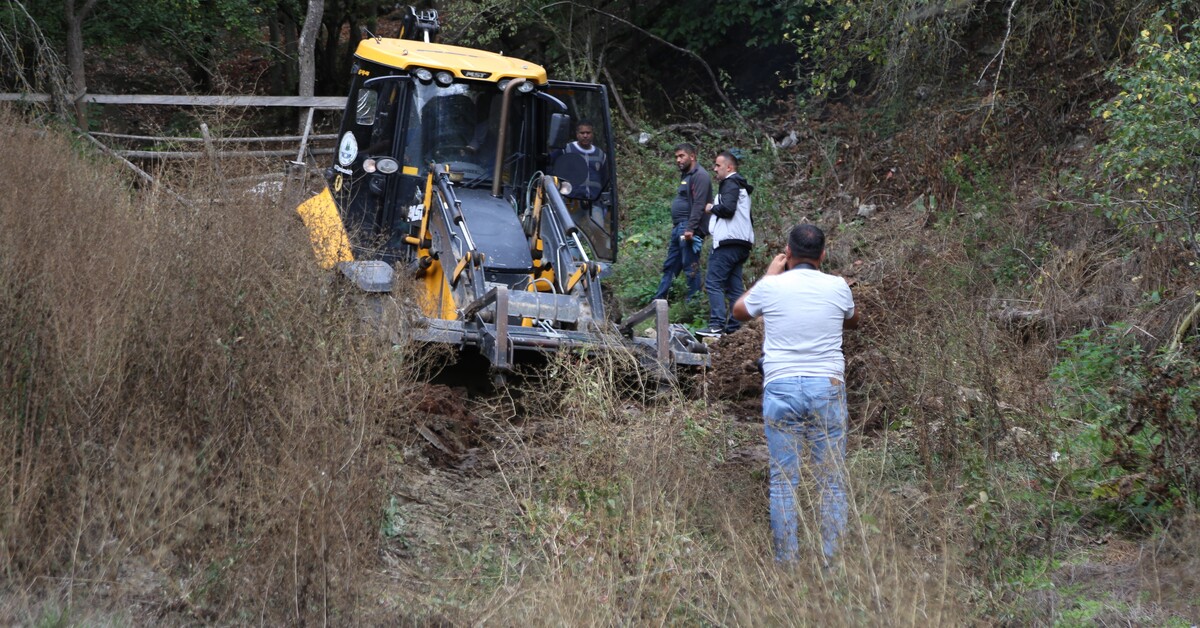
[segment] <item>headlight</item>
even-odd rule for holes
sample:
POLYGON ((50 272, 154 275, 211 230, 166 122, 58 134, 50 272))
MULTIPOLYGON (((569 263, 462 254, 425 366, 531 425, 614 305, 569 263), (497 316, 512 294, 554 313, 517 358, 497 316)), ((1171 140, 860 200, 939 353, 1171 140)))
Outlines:
POLYGON ((353 132, 347 131, 343 136, 339 144, 338 155, 338 164, 344 167, 349 167, 358 156, 358 145, 353 132))
POLYGON ((393 174, 399 170, 399 164, 395 159, 389 158, 381 158, 376 161, 376 166, 379 172, 385 174, 393 174))
POLYGON ((429 69, 423 68, 418 68, 413 71, 414 75, 420 80, 424 82, 430 81, 433 77, 433 73, 429 69))
POLYGON ((560 194, 565 197, 565 196, 569 196, 573 189, 572 185, 569 181, 561 180, 559 188, 560 194))
POLYGON ((451 72, 442 70, 444 71, 439 71, 436 75, 436 79, 438 83, 443 86, 449 86, 453 81, 453 75, 451 72))
MULTIPOLYGON (((534 90, 535 86, 532 80, 526 79, 517 87, 517 91, 524 93, 528 93, 534 90)), ((498 87, 501 91, 505 90, 512 79, 503 79, 497 83, 498 87)))
POLYGON ((371 173, 378 172, 382 174, 393 174, 399 170, 399 163, 394 159, 385 157, 377 159, 372 158, 366 159, 363 163, 363 170, 367 173, 371 173))

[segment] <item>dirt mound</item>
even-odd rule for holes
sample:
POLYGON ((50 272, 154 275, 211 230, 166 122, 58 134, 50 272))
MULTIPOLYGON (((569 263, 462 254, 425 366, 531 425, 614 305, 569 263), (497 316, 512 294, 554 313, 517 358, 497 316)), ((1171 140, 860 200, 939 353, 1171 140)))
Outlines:
MULTIPOLYGON (((763 324, 761 319, 755 319, 734 334, 722 337, 709 343, 712 367, 697 376, 697 387, 704 392, 704 397, 709 403, 728 402, 743 420, 758 420, 761 414, 762 375, 756 362, 762 356, 763 324)), ((881 379, 887 379, 894 367, 868 343, 869 327, 880 323, 869 319, 864 325, 868 329, 849 332, 844 335, 844 351, 846 362, 846 375, 851 421, 854 425, 869 428, 882 427, 880 404, 868 404, 861 393, 881 379)), ((856 302, 867 312, 877 311, 871 305, 880 302, 879 290, 855 281, 854 285, 856 302)))
POLYGON ((434 467, 457 467, 480 443, 478 427, 479 419, 467 406, 468 395, 466 389, 437 384, 425 384, 414 394, 411 417, 398 422, 392 426, 393 435, 406 440, 411 439, 421 446, 422 453, 434 467))
POLYGON ((762 377, 756 362, 762 355, 763 327, 761 320, 754 320, 735 333, 709 343, 712 367, 699 375, 699 388, 704 391, 705 399, 710 402, 727 401, 737 408, 744 419, 756 420, 761 414, 762 377))

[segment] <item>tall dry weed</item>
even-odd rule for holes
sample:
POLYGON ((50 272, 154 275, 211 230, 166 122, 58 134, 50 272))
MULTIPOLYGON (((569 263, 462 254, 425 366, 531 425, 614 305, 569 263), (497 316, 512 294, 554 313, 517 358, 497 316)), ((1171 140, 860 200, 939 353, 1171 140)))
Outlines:
POLYGON ((485 580, 466 578, 464 591, 442 588, 439 595, 473 601, 458 618, 503 624, 612 625, 641 624, 751 624, 882 625, 953 624, 965 618, 958 606, 965 594, 959 553, 949 547, 949 505, 925 494, 919 499, 878 490, 881 474, 890 472, 874 450, 852 458, 852 521, 836 568, 821 570, 814 486, 805 484, 800 497, 809 516, 801 530, 808 558, 792 568, 774 564, 769 542, 765 460, 739 458, 733 453, 762 440, 760 424, 736 423, 720 411, 670 389, 639 398, 629 392, 631 365, 616 352, 585 364, 569 359, 555 361, 545 370, 549 377, 521 390, 516 403, 531 409, 525 419, 539 421, 537 430, 509 430, 501 440, 522 452, 498 460, 511 500, 490 525, 510 526, 524 541, 510 548, 521 555, 486 567, 501 572, 485 580))
MULTIPOLYGON (((221 622, 301 623, 354 617, 358 579, 375 549, 378 533, 381 423, 396 418, 415 364, 362 330, 353 301, 340 297, 316 271, 294 211, 276 200, 226 187, 197 175, 188 209, 163 196, 143 195, 112 164, 81 155, 67 138, 4 113, 0 119, 0 160, 7 174, 0 182, 0 452, 0 566, 10 587, 74 603, 130 608, 139 621, 182 616, 221 622)), ((15 609, 9 619, 27 621, 15 609)))

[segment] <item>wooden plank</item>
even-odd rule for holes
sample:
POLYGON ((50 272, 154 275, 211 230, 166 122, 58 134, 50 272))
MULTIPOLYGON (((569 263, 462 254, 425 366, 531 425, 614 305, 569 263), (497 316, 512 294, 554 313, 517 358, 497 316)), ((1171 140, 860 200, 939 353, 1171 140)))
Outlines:
POLYGON ((297 156, 293 163, 298 164, 304 163, 304 156, 308 143, 310 134, 312 129, 312 125, 315 109, 309 108, 307 112, 306 119, 302 133, 303 135, 297 156))
POLYGON ((33 94, 11 93, 0 93, 0 101, 18 101, 23 102, 46 103, 50 102, 52 98, 47 94, 33 94))
MULTIPOLYGON (((159 142, 196 143, 205 142, 204 138, 196 137, 174 137, 134 135, 91 131, 90 134, 97 137, 109 137, 119 139, 159 142)), ((213 137, 212 141, 219 143, 271 143, 298 142, 302 140, 302 135, 287 136, 243 137, 239 138, 225 137, 213 137)), ((308 141, 332 141, 338 138, 338 134, 318 134, 308 136, 308 141)))
MULTIPOLYGON (((115 154, 128 158, 151 159, 197 159, 209 157, 208 153, 201 151, 153 151, 131 150, 113 150, 115 154)), ((266 150, 248 151, 217 151, 212 157, 219 158, 248 157, 295 157, 295 150, 266 150)), ((327 149, 311 149, 307 152, 315 155, 334 154, 336 149, 331 148, 327 149)))
MULTIPOLYGON (((149 105, 257 107, 308 107, 326 110, 342 110, 346 104, 346 97, 253 96, 187 95, 129 95, 87 94, 81 100, 86 103, 128 105, 149 105)), ((0 101, 48 102, 51 98, 46 94, 2 93, 0 97, 0 101)))

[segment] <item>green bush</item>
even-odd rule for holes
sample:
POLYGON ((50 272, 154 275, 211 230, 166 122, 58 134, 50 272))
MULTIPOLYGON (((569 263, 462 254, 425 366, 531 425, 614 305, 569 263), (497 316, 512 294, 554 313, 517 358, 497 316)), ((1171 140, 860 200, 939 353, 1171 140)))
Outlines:
POLYGON ((1096 502, 1095 514, 1133 528, 1148 528, 1171 514, 1194 505, 1200 492, 1200 468, 1200 434, 1196 431, 1200 402, 1200 355, 1147 354, 1129 333, 1129 325, 1115 324, 1099 331, 1086 329, 1061 344, 1066 356, 1051 372, 1058 394, 1058 411, 1081 427, 1065 435, 1063 449, 1077 467, 1067 478, 1077 493, 1096 502))
POLYGON ((1155 14, 1136 42, 1132 65, 1113 69, 1107 76, 1122 89, 1116 97, 1095 107, 1095 115, 1105 121, 1109 140, 1098 148, 1104 175, 1098 195, 1107 216, 1121 226, 1158 237, 1176 239, 1193 251, 1200 252, 1200 243, 1194 211, 1200 165, 1200 20, 1175 26, 1171 22, 1179 16, 1176 11, 1164 9, 1155 14))

